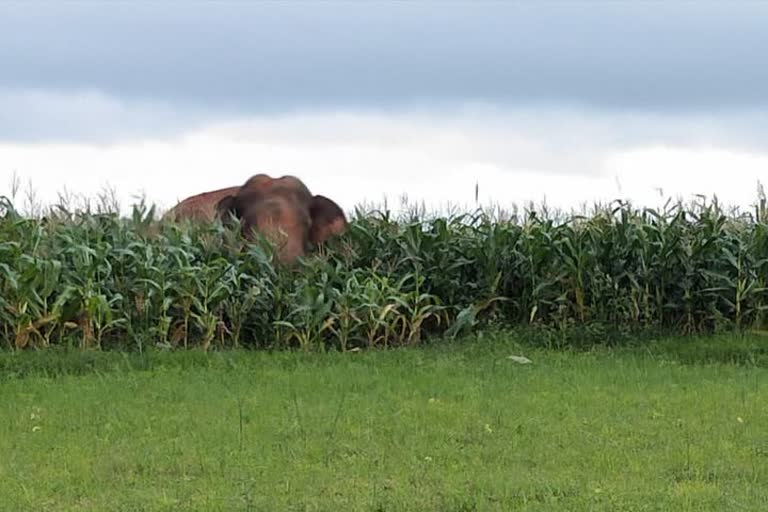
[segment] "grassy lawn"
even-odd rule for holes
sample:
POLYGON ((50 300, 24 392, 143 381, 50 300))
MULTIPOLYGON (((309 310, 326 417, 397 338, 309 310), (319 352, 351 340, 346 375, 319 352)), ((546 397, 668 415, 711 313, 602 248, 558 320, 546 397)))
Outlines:
POLYGON ((722 337, 699 342, 671 340, 643 349, 558 352, 519 346, 511 336, 496 336, 438 347, 347 354, 245 353, 184 353, 140 355, 57 353, 0 354, 0 507, 9 511, 201 510, 414 511, 531 510, 679 511, 768 510, 768 371, 753 360, 767 340, 722 337), (516 363, 509 355, 525 355, 532 364, 516 363), (741 362, 727 362, 729 349, 741 362))

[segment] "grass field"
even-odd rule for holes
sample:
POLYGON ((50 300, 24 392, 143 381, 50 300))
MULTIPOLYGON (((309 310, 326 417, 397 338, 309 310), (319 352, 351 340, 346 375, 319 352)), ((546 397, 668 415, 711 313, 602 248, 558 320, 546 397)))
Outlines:
POLYGON ((514 335, 496 335, 438 346, 354 353, 180 352, 137 355, 92 352, 0 354, 0 503, 3 510, 203 510, 361 510, 366 511, 579 510, 767 510, 768 506, 768 378, 764 338, 721 337, 698 340, 668 340, 633 348, 576 352, 549 351, 518 344, 514 335), (527 356, 531 364, 517 363, 510 355, 527 356))

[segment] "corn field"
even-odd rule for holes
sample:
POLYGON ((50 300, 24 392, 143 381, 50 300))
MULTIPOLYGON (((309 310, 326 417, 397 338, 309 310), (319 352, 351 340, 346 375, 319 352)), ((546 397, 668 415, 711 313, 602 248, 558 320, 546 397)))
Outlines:
POLYGON ((726 329, 765 329, 768 306, 768 220, 764 197, 752 213, 726 213, 716 203, 685 206, 678 202, 659 211, 617 203, 585 215, 554 216, 530 210, 520 219, 494 219, 486 213, 434 216, 404 215, 397 219, 385 212, 356 213, 347 232, 293 269, 275 268, 268 243, 246 243, 235 233, 219 225, 195 226, 166 224, 153 220, 154 211, 138 205, 129 219, 108 213, 97 214, 60 212, 46 218, 21 216, 7 198, 0 201, 0 334, 5 349, 43 348, 53 345, 140 350, 150 346, 172 348, 281 347, 353 349, 415 344, 427 338, 448 338, 484 326, 539 327, 553 333, 592 327, 596 332, 665 330, 680 334, 703 333, 726 329))

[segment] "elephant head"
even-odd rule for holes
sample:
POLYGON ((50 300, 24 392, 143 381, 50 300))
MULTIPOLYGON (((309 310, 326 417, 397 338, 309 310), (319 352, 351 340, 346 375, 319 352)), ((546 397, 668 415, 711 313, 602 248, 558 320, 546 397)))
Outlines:
POLYGON ((347 229, 347 220, 343 211, 335 202, 324 196, 312 194, 301 180, 293 176, 283 176, 275 179, 265 174, 258 174, 251 177, 233 193, 220 198, 215 206, 217 217, 226 225, 238 219, 244 236, 252 240, 254 232, 258 232, 275 245, 279 262, 291 264, 296 258, 304 255, 332 236, 342 234, 347 229))

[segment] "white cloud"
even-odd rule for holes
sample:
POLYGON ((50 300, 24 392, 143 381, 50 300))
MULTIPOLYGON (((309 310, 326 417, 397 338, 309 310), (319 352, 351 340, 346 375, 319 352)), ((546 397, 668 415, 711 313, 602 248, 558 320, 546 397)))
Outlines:
MULTIPOLYGON (((480 202, 508 207, 534 201, 566 208, 624 197, 643 203, 658 204, 657 186, 667 195, 717 194, 723 201, 748 206, 755 198, 755 185, 768 168, 768 149, 762 151, 759 144, 739 145, 751 135, 749 118, 672 118, 546 108, 506 110, 472 107, 450 113, 408 112, 332 112, 300 113, 227 121, 210 121, 202 127, 170 136, 96 144, 85 139, 78 142, 2 142, 0 151, 0 195, 8 195, 12 173, 31 180, 41 202, 52 202, 62 189, 93 197, 106 185, 113 186, 126 209, 135 194, 145 192, 147 199, 166 209, 188 195, 244 182, 252 173, 294 174, 302 178, 314 192, 329 195, 349 210, 362 202, 380 203, 386 196, 390 206, 396 206, 405 192, 411 201, 424 201, 429 208, 452 203, 464 207, 474 207, 474 186, 479 181, 480 202)), ((95 127, 103 115, 113 115, 115 124, 135 115, 137 132, 151 119, 152 109, 116 107, 107 99, 103 105, 97 97, 71 107, 66 117, 102 104, 100 114, 88 117, 95 127)), ((53 101, 50 110, 56 111, 58 103, 53 101)), ((46 110, 44 101, 37 108, 46 110)))
POLYGON ((619 176, 623 192, 636 198, 640 201, 658 203, 659 188, 665 197, 678 197, 689 198, 694 195, 701 195, 711 198, 715 196, 724 203, 748 207, 757 197, 757 186, 760 181, 764 184, 768 176, 768 152, 761 153, 714 148, 703 148, 693 149, 658 146, 652 146, 618 152, 608 156, 604 162, 604 167, 619 176))

